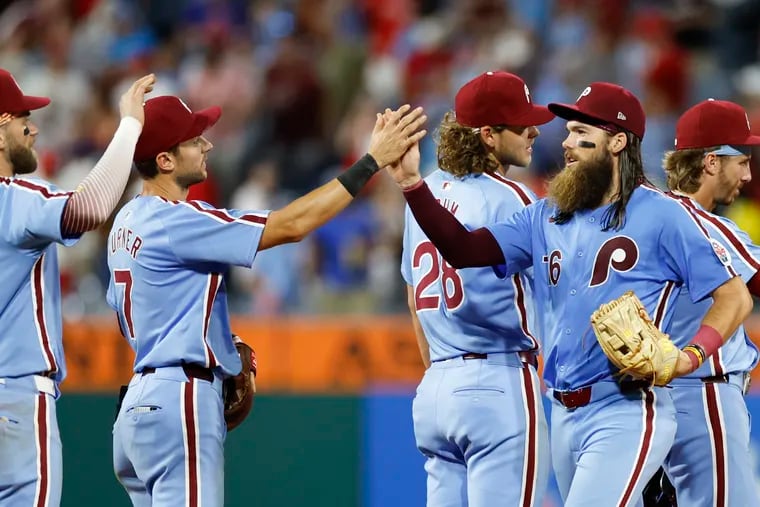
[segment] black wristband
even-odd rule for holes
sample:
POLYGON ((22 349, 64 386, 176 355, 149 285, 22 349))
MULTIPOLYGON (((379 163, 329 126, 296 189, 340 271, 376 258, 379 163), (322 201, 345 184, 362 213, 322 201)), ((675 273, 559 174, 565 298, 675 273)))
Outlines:
POLYGON ((380 168, 372 156, 368 153, 356 162, 348 169, 336 178, 346 189, 351 195, 355 197, 372 177, 380 168))

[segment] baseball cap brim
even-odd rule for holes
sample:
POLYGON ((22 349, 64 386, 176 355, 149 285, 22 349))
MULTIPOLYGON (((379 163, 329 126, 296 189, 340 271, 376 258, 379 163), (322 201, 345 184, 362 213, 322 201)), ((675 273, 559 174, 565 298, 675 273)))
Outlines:
POLYGON ((545 106, 533 105, 530 111, 513 119, 510 119, 509 125, 530 126, 534 126, 546 124, 555 118, 555 114, 553 113, 545 106))
POLYGON ((570 121, 580 121, 580 122, 592 125, 597 125, 607 123, 606 121, 587 114, 579 110, 577 106, 573 105, 557 103, 551 103, 547 105, 549 110, 558 117, 570 121))
POLYGON ((22 96, 22 100, 15 109, 17 110, 12 111, 6 111, 12 113, 20 113, 24 111, 30 111, 42 108, 50 104, 51 99, 47 97, 31 96, 22 96))
POLYGON ((213 106, 193 113, 194 120, 192 125, 186 133, 178 142, 178 144, 201 135, 205 131, 216 123, 221 116, 222 112, 221 108, 217 106, 213 106))

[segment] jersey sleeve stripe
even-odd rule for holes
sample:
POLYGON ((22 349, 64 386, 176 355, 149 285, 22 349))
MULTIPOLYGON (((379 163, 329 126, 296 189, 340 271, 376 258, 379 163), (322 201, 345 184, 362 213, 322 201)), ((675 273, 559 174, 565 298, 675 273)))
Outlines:
POLYGON ((267 222, 267 217, 249 213, 238 218, 231 215, 220 209, 205 209, 196 201, 187 201, 179 203, 185 205, 198 212, 210 215, 221 222, 230 223, 237 221, 249 224, 257 225, 263 225, 267 222))
POLYGON ((734 232, 716 217, 702 210, 695 209, 695 212, 701 217, 717 229, 721 234, 731 245, 744 262, 756 270, 760 270, 760 262, 754 258, 734 232))
POLYGON ((32 191, 41 195, 44 199, 67 198, 71 196, 72 192, 53 192, 45 187, 34 183, 27 180, 2 178, 1 182, 10 186, 16 186, 27 191, 32 191))
MULTIPOLYGON (((689 216, 702 232, 706 239, 712 239, 707 229, 700 219, 696 214, 696 209, 691 202, 684 198, 670 194, 662 194, 678 203, 684 209, 685 209, 689 216)), ((729 265, 727 266, 723 265, 729 274, 733 277, 738 275, 735 269, 729 265)))
POLYGON ((518 184, 500 175, 491 173, 485 173, 485 176, 509 188, 519 199, 522 203, 526 206, 534 202, 530 195, 518 184))

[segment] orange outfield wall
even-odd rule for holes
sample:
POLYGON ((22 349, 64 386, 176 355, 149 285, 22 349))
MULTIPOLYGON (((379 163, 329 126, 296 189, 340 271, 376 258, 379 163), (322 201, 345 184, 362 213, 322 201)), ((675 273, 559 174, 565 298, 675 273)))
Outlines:
MULTIPOLYGON (((256 349, 259 366, 257 385, 259 391, 307 393, 311 392, 356 393, 372 388, 399 387, 408 389, 417 384, 423 371, 409 316, 342 316, 338 317, 303 317, 272 319, 233 318, 233 330, 256 349)), ((114 318, 98 318, 75 322, 66 322, 64 326, 64 343, 67 359, 68 375, 62 387, 65 392, 115 391, 131 377, 134 354, 120 333, 114 318)), ((755 343, 760 343, 760 316, 753 315, 745 324, 755 343)), ((760 390, 760 367, 753 374, 754 386, 760 390)))

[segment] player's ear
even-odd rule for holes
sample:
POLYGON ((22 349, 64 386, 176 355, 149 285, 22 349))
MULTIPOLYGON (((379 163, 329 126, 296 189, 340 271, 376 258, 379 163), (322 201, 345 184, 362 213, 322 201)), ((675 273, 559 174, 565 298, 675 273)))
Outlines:
POLYGON ((703 164, 703 169, 705 173, 709 175, 713 175, 717 174, 720 168, 720 160, 719 156, 714 153, 708 153, 704 155, 703 164))
POLYGON ((494 133, 495 133, 494 129, 490 126, 483 126, 478 129, 481 140, 485 145, 491 148, 495 147, 494 133))
POLYGON ((159 173, 169 173, 173 171, 175 167, 174 162, 174 157, 168 152, 160 152, 156 157, 156 165, 159 173))
POLYGON ((628 139, 626 134, 622 132, 618 132, 618 133, 611 135, 608 145, 613 154, 617 154, 623 151, 627 145, 627 141, 628 139))

